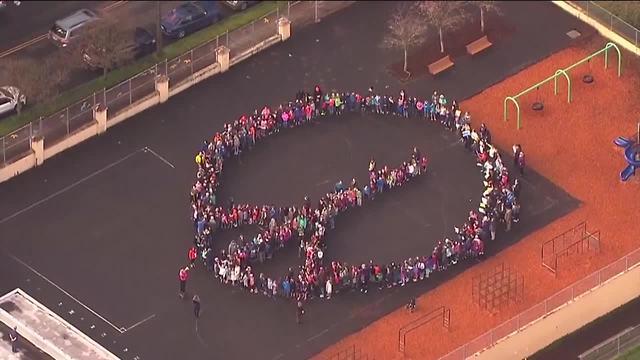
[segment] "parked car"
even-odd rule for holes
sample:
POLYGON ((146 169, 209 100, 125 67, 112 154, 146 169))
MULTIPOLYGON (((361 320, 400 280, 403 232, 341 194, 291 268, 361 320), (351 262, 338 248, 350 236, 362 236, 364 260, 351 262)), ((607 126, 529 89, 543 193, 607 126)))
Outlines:
POLYGON ((12 3, 16 6, 20 6, 21 5, 21 1, 9 1, 1 0, 0 3, 0 10, 1 10, 7 7, 12 3))
POLYGON ((236 11, 241 10, 246 10, 248 7, 258 3, 260 1, 223 1, 224 4, 230 8, 236 11))
POLYGON ((66 17, 55 22, 54 26, 50 30, 48 36, 58 47, 66 47, 81 35, 83 27, 90 23, 99 19, 97 15, 92 11, 88 9, 81 9, 66 17))
POLYGON ((1 116, 17 111, 18 105, 25 106, 27 101, 26 95, 22 94, 20 90, 16 87, 12 86, 5 86, 0 88, 0 116, 1 116))
POLYGON ((172 10, 162 18, 161 25, 161 30, 165 36, 173 38, 182 38, 187 35, 206 27, 220 20, 222 15, 216 1, 192 1, 180 5, 172 10))
MULTIPOLYGON (((151 32, 143 28, 138 27, 133 32, 128 44, 121 50, 128 53, 122 58, 129 59, 137 59, 154 52, 156 48, 156 38, 151 32)), ((82 50, 82 59, 87 67, 93 70, 102 70, 102 62, 99 57, 105 52, 105 49, 100 49, 95 46, 88 45, 88 47, 82 50)))

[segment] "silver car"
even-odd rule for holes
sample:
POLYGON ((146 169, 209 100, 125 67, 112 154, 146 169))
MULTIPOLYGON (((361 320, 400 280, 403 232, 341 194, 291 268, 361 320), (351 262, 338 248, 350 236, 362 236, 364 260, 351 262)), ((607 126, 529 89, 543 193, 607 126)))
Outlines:
POLYGON ((0 88, 0 116, 16 111, 19 104, 23 107, 26 105, 27 100, 26 95, 22 94, 20 90, 13 86, 5 86, 0 88))

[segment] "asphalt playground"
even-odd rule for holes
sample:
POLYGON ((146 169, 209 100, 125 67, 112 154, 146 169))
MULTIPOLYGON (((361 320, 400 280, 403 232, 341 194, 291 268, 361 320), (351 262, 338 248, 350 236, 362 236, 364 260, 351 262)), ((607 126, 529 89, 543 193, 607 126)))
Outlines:
MULTIPOLYGON (((203 309, 200 320, 193 320, 190 302, 177 299, 177 269, 186 262, 186 252, 192 238, 188 193, 196 170, 192 159, 202 140, 216 132, 225 123, 266 104, 272 105, 292 98, 297 90, 320 84, 325 89, 366 91, 369 86, 394 95, 402 88, 425 97, 436 89, 460 100, 571 44, 565 32, 586 27, 548 2, 521 2, 505 4, 506 17, 514 24, 514 33, 481 57, 459 59, 454 70, 435 79, 425 78, 401 85, 384 71, 400 55, 378 47, 391 3, 363 1, 312 26, 294 32, 290 40, 253 57, 225 73, 180 94, 167 103, 150 110, 0 186, 0 292, 20 287, 123 359, 304 359, 405 303, 408 297, 425 291, 454 276, 465 267, 461 266, 415 286, 366 294, 349 294, 327 301, 308 304, 304 325, 296 326, 293 303, 251 295, 219 284, 203 271, 192 272, 187 291, 201 296, 203 309)), ((226 165, 219 198, 233 197, 237 202, 299 204, 306 194, 314 199, 331 189, 337 180, 365 179, 369 157, 375 157, 378 163, 395 166, 409 156, 412 146, 417 146, 432 160, 429 174, 337 220, 337 229, 328 235, 329 257, 353 262, 398 260, 430 252, 435 241, 451 233, 453 226, 461 223, 470 209, 477 207, 481 190, 481 176, 471 156, 465 153, 453 135, 437 127, 403 119, 368 116, 321 120, 306 128, 288 131, 264 142, 257 149, 226 165)), ((487 247, 491 255, 577 206, 578 202, 533 171, 524 178, 522 222, 510 233, 487 247)), ((285 251, 260 270, 276 276, 286 267, 298 264, 294 250, 285 251)), ((230 231, 217 238, 223 246, 235 234, 230 231)))

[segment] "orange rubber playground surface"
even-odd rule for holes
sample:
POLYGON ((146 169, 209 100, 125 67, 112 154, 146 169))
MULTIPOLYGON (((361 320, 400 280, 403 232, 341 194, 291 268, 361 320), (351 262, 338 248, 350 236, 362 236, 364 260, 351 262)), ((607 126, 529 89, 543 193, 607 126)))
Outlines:
POLYGON ((622 52, 622 77, 617 77, 617 54, 612 48, 609 52, 609 68, 605 70, 603 54, 569 71, 572 82, 572 102, 568 105, 566 79, 558 78, 559 94, 553 95, 553 80, 518 99, 521 110, 522 129, 517 131, 515 106, 509 105, 509 121, 503 122, 503 102, 506 96, 511 96, 579 61, 605 46, 606 40, 598 35, 589 40, 561 51, 462 102, 461 108, 470 112, 475 124, 486 123, 492 133, 494 143, 505 152, 514 144, 521 144, 527 158, 526 164, 579 200, 581 204, 575 211, 555 221, 417 299, 418 309, 413 315, 401 308, 395 311, 326 349, 313 359, 328 359, 342 351, 356 350, 362 359, 438 359, 501 324, 560 290, 640 247, 640 174, 626 182, 620 181, 620 173, 627 165, 623 157, 623 149, 614 145, 613 140, 619 136, 634 138, 640 117, 640 59, 626 51, 622 52), (524 276, 524 296, 521 302, 503 307, 494 316, 472 302, 472 277, 491 270, 501 262, 513 267, 524 276), (587 230, 601 232, 600 251, 566 257, 559 263, 557 277, 541 266, 541 244, 583 221, 587 221, 587 230), (402 326, 440 306, 451 308, 451 325, 448 332, 437 320, 419 328, 407 337, 404 356, 398 350, 398 331, 402 326), (532 102, 544 102, 544 111, 531 111, 532 102), (596 81, 586 85, 582 80, 584 74, 592 74, 596 81))

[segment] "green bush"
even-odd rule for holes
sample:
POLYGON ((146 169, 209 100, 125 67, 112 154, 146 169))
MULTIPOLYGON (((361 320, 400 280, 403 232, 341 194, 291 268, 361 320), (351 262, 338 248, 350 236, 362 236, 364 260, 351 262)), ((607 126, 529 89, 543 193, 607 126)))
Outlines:
POLYGON ((95 92, 112 87, 166 59, 173 59, 225 33, 239 28, 265 16, 278 8, 286 10, 287 2, 279 1, 264 1, 256 5, 233 15, 213 25, 166 46, 162 50, 161 54, 150 55, 132 64, 113 70, 104 76, 64 92, 46 103, 42 103, 26 109, 21 113, 0 121, 0 136, 4 136, 21 127, 42 117, 50 115, 89 96, 95 92))

